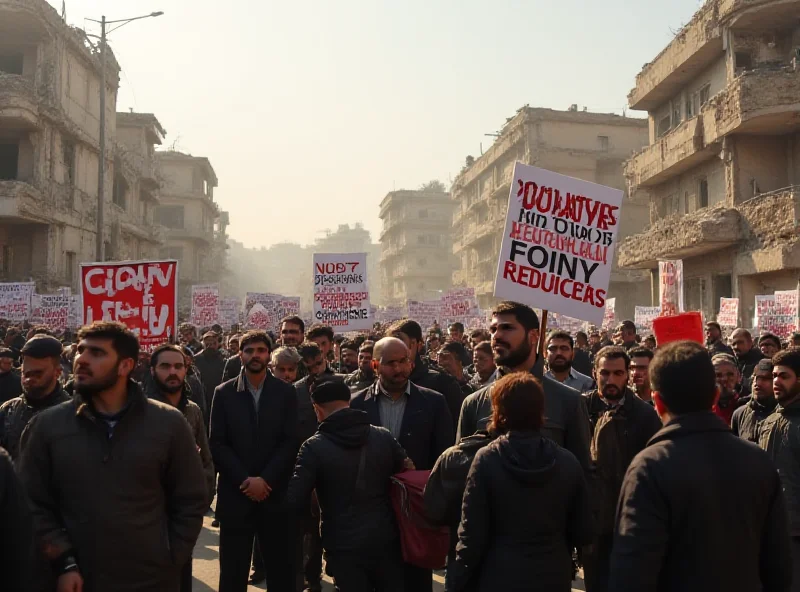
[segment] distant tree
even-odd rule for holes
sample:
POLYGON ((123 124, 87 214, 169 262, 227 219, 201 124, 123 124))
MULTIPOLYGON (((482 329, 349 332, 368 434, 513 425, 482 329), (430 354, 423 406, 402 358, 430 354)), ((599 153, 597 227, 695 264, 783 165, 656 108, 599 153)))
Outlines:
POLYGON ((441 192, 443 193, 447 191, 446 187, 442 181, 436 180, 431 180, 420 187, 420 191, 435 192, 441 192))

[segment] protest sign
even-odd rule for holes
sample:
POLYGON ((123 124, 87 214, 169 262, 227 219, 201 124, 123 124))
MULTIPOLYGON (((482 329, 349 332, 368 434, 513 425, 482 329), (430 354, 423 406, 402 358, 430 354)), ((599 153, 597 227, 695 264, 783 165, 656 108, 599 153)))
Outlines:
POLYGON ((431 327, 441 318, 441 300, 427 301, 417 301, 409 300, 407 303, 408 317, 418 322, 424 332, 431 327))
POLYGON ((554 313, 549 315, 549 327, 553 329, 559 329, 567 332, 573 335, 579 331, 587 331, 589 323, 585 321, 564 315, 554 313))
POLYGON ((67 325, 69 329, 76 329, 81 326, 82 318, 82 306, 81 297, 79 294, 70 296, 70 307, 67 325))
POLYGON ((233 325, 240 323, 240 300, 237 298, 224 298, 220 300, 219 311, 219 324, 223 326, 223 329, 228 329, 233 325))
POLYGON ((245 324, 248 329, 256 329, 269 330, 273 328, 275 320, 263 304, 256 302, 250 309, 247 315, 245 324))
POLYGON ((467 319, 479 316, 479 308, 474 288, 456 288, 449 290, 442 295, 441 300, 441 313, 440 323, 446 325, 455 322, 461 322, 466 324, 467 319))
POLYGON ((610 330, 614 328, 616 318, 615 309, 615 298, 610 298, 605 301, 604 314, 602 320, 602 328, 606 330, 610 330))
POLYGON ((280 322, 283 318, 287 316, 300 314, 300 297, 289 297, 278 294, 270 293, 263 293, 247 292, 245 300, 245 328, 259 329, 278 331, 280 322), (260 304, 261 308, 257 311, 254 318, 258 319, 259 325, 248 325, 251 311, 256 304, 260 304), (263 322, 267 324, 262 326, 263 322))
POLYGON ((12 283, 0 283, 0 318, 13 322, 23 322, 30 320, 31 310, 31 299, 35 289, 35 282, 14 282, 12 283))
POLYGON ((190 322, 199 329, 205 327, 218 323, 220 301, 218 284, 205 284, 201 285, 193 285, 191 292, 191 307, 190 322))
POLYGON ((70 306, 70 296, 61 294, 53 294, 47 295, 33 294, 31 298, 31 323, 35 325, 42 325, 55 332, 62 332, 67 329, 70 306))
POLYGON ((662 346, 672 341, 689 340, 704 344, 704 332, 701 312, 689 312, 671 316, 662 316, 654 319, 653 324, 654 331, 658 345, 662 346))
POLYGON ((789 290, 787 291, 776 291, 774 294, 774 306, 772 311, 772 315, 766 318, 766 325, 759 324, 759 328, 763 331, 768 331, 773 333, 784 339, 789 338, 793 332, 798 331, 798 294, 797 290, 789 290))
POLYGON ((717 322, 723 327, 738 327, 739 303, 739 298, 728 298, 720 297, 720 308, 717 317, 717 322))
POLYGON ((660 307, 656 306, 635 306, 634 313, 634 322, 640 334, 652 332, 652 321, 660 315, 660 307))
POLYGON ((683 288, 683 269, 682 260, 677 260, 673 261, 659 261, 660 306, 662 315, 673 315, 684 311, 683 288))
POLYGON ((755 313, 753 321, 754 325, 763 331, 770 331, 765 327, 772 322, 772 318, 775 314, 775 297, 773 293, 772 295, 755 295, 755 313))
POLYGON ((337 331, 346 331, 370 329, 373 321, 370 315, 370 308, 366 264, 366 253, 329 254, 315 253, 313 257, 314 290, 313 313, 314 321, 332 326, 337 331))
POLYGON ((91 263, 81 264, 81 282, 83 313, 82 324, 88 324, 96 320, 108 320, 121 322, 137 335, 142 348, 148 350, 167 341, 176 334, 178 315, 177 310, 178 262, 174 260, 91 263))
POLYGON ((515 166, 494 289, 494 297, 513 300, 595 323, 602 321, 619 225, 623 193, 619 190, 568 177, 517 162, 515 166))

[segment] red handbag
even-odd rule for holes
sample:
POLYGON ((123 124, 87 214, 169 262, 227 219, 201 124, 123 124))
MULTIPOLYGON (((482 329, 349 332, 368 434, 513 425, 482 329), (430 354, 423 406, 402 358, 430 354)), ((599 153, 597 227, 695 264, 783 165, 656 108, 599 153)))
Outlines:
POLYGON ((429 470, 414 470, 396 474, 391 479, 391 499, 400 534, 402 553, 404 562, 424 569, 439 569, 445 566, 449 548, 449 528, 434 525, 428 521, 424 514, 423 492, 430 474, 429 470))

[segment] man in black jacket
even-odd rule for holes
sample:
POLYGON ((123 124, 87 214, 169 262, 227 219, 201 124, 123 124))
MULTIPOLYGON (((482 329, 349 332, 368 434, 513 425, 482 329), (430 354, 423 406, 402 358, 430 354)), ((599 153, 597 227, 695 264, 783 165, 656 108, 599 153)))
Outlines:
POLYGON ((608 588, 609 564, 614 532, 614 514, 625 471, 636 454, 646 447, 648 440, 661 428, 660 419, 654 408, 640 399, 627 387, 630 363, 630 359, 624 348, 617 346, 609 346, 600 350, 595 358, 594 375, 598 388, 584 395, 590 422, 592 436, 591 455, 594 472, 590 485, 593 490, 592 499, 595 518, 596 534, 593 544, 583 552, 585 584, 587 592, 605 592, 608 588))
POLYGON ((193 363, 199 372, 205 398, 204 417, 205 425, 208 426, 209 419, 212 402, 211 400, 216 388, 223 382, 223 374, 226 362, 225 356, 220 351, 220 336, 213 332, 207 332, 202 336, 203 350, 194 355, 193 363))
POLYGON ((10 348, 0 348, 0 403, 19 397, 22 393, 21 379, 19 373, 12 367, 17 356, 10 348))
POLYGON ((372 366, 374 342, 368 341, 360 346, 358 354, 358 369, 345 378, 345 382, 353 394, 357 393, 373 384, 376 377, 375 372, 372 366))
POLYGON ((297 452, 297 401, 294 388, 273 376, 267 369, 272 343, 264 331, 251 331, 242 336, 240 353, 244 369, 238 379, 225 382, 217 388, 212 404, 210 443, 214 464, 219 473, 216 515, 220 522, 220 592, 246 592, 254 534, 258 534, 269 589, 278 592, 293 592, 295 585, 295 528, 283 500, 297 452))
POLYGON ((754 344, 752 336, 747 329, 737 328, 731 335, 731 343, 735 356, 741 377, 742 391, 742 395, 749 395, 751 391, 751 380, 755 367, 759 360, 764 359, 764 356, 758 348, 754 344))
POLYGON ((680 592, 714 590, 730 592, 782 592, 790 589, 792 566, 785 502, 779 476, 768 456, 751 443, 737 437, 711 410, 717 394, 716 377, 709 353, 699 343, 680 341, 661 346, 650 367, 655 407, 665 425, 633 460, 627 471, 617 507, 616 530, 611 559, 610 591, 619 592, 680 592))
POLYGON ((36 335, 25 344, 21 350, 24 393, 20 396, 3 403, 0 407, 0 446, 4 447, 15 462, 18 458, 20 451, 20 439, 25 428, 34 416, 44 410, 69 400, 69 396, 62 388, 59 379, 61 375, 60 357, 62 349, 61 343, 54 337, 47 335, 36 335))
POLYGON ((334 579, 337 589, 343 592, 358 592, 369 590, 380 592, 403 592, 403 567, 389 494, 389 477, 403 469, 408 460, 405 451, 385 428, 371 426, 366 412, 349 408, 350 391, 341 380, 331 379, 312 386, 311 396, 319 423, 318 431, 303 444, 298 455, 293 476, 287 495, 289 504, 304 513, 310 501, 312 490, 316 489, 321 511, 322 544, 327 556, 326 570, 334 579))
POLYGON ((14 471, 11 460, 6 451, 0 448, 0 525, 0 551, 0 569, 4 589, 23 592, 33 589, 32 582, 34 576, 33 569, 34 541, 32 519, 25 492, 14 471))
MULTIPOLYGON (((386 427, 405 450, 418 470, 430 470, 442 452, 453 444, 452 420, 443 396, 437 392, 415 385, 409 378, 411 371, 410 353, 404 343, 396 338, 388 337, 376 342, 374 349, 374 358, 378 363, 378 382, 353 397, 351 408, 367 411, 371 425, 386 427)), ((423 592, 432 590, 432 571, 405 565, 405 589, 409 592, 423 592)))
POLYGON ((421 353, 425 346, 420 325, 415 321, 406 319, 395 322, 387 330, 386 335, 400 339, 406 346, 410 353, 412 364, 412 371, 409 378, 412 383, 418 386, 435 391, 443 395, 450 413, 453 427, 455 427, 465 396, 456 380, 445 373, 433 369, 421 358, 421 353))
POLYGON ((758 430, 761 423, 776 410, 777 402, 773 389, 773 365, 770 359, 759 360, 753 375, 752 388, 752 394, 748 401, 733 412, 731 423, 732 432, 740 437, 751 442, 758 443, 758 430))

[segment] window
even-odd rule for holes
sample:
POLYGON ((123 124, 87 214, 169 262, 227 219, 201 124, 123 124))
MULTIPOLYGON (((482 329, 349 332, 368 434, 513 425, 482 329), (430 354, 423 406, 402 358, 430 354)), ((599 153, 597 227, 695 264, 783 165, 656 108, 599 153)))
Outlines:
POLYGON ((65 169, 65 182, 69 185, 75 185, 75 172, 76 168, 75 153, 76 147, 74 142, 62 137, 62 152, 63 162, 65 169))
POLYGON ((75 252, 69 251, 65 251, 65 274, 68 284, 72 285, 75 277, 76 265, 77 257, 75 252))
POLYGON ((184 206, 160 206, 156 211, 156 218, 158 223, 168 228, 175 229, 184 229, 184 206))
POLYGON ((683 203, 682 205, 683 209, 682 213, 687 215, 690 211, 690 199, 688 191, 686 191, 685 193, 684 191, 683 203))
POLYGON ((681 100, 676 100, 671 102, 672 113, 672 117, 671 126, 676 128, 682 120, 681 111, 681 100))
POLYGON ((735 56, 735 69, 752 69, 753 66, 752 55, 750 52, 736 52, 734 58, 735 56))
POLYGON ((2 262, 0 262, 3 274, 8 274, 11 272, 12 262, 12 249, 10 245, 4 245, 2 249, 2 262))
POLYGON ((419 245, 423 245, 426 244, 426 235, 418 235, 417 238, 417 242, 419 245))
POLYGON ((419 210, 418 215, 419 219, 427 219, 428 217, 428 210, 426 209, 421 209, 423 210, 419 210))
POLYGON ((4 144, 0 143, 0 180, 17 180, 19 155, 19 144, 4 144))
POLYGON ((690 94, 692 95, 687 94, 685 104, 686 117, 689 119, 695 116, 695 102, 696 94, 690 94))
POLYGON ((124 210, 127 209, 127 200, 128 184, 122 175, 115 175, 112 196, 112 202, 124 210))
POLYGON ((657 130, 657 136, 661 137, 669 131, 671 127, 671 116, 672 115, 668 114, 662 118, 658 123, 657 130))
POLYGON ((713 293, 712 300, 712 304, 715 314, 719 313, 720 298, 732 298, 732 274, 724 274, 722 275, 716 275, 712 277, 712 287, 713 293))
POLYGON ((707 178, 701 178, 698 182, 698 208, 704 208, 708 206, 708 183, 707 178))
POLYGON ((701 88, 698 93, 699 97, 699 106, 701 107, 707 103, 710 97, 710 84, 707 84, 701 88))
POLYGON ((0 54, 0 71, 8 74, 23 75, 23 53, 13 53, 11 54, 0 54))
POLYGON ((607 136, 598 136, 598 139, 600 150, 606 152, 609 150, 609 137, 607 136))

